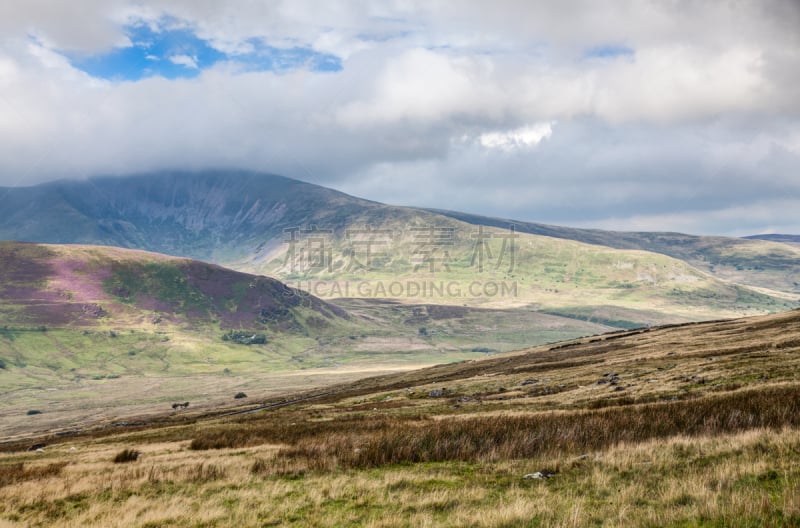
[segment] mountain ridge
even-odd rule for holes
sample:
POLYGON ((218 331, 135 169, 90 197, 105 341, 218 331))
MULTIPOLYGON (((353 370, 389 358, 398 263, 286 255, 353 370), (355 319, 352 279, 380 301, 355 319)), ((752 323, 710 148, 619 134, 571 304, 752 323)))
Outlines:
MULTIPOLYGON (((728 307, 772 311, 786 307, 783 298, 800 297, 800 248, 774 242, 665 233, 632 233, 573 229, 452 212, 385 205, 286 177, 247 171, 214 170, 197 172, 175 171, 73 181, 67 180, 31 187, 6 189, 0 196, 0 238, 61 243, 88 243, 135 248, 209 261, 246 272, 274 276, 283 280, 417 280, 428 263, 433 274, 434 259, 452 255, 453 272, 443 278, 467 281, 474 279, 526 283, 517 305, 545 302, 546 308, 566 313, 557 295, 584 287, 584 298, 603 298, 602 303, 624 305, 634 292, 655 295, 677 310, 684 302, 675 296, 687 296, 689 306, 700 306, 721 295, 728 307), (315 243, 328 244, 323 251, 339 253, 313 273, 295 269, 291 237, 301 231, 307 232, 305 265, 315 243), (387 252, 379 270, 351 266, 358 258, 370 260, 370 246, 379 232, 391 232, 392 246, 377 247, 387 252), (517 270, 500 271, 506 241, 520 236, 517 270), (420 248, 419 232, 433 240, 433 231, 451 236, 437 247, 420 248), (485 249, 487 257, 494 250, 495 261, 478 278, 474 265, 485 249), (708 282, 705 294, 686 290, 685 280, 708 282), (614 253, 614 249, 645 251, 655 256, 614 253), (483 227, 500 227, 506 231, 480 234, 483 227), (314 229, 327 230, 328 243, 314 229), (772 307, 771 291, 782 299, 772 307), (758 288, 758 292, 740 292, 737 288, 758 288), (492 238, 484 247, 481 236, 492 238), (664 259, 665 255, 689 266, 664 259), (710 282, 696 274, 707 273, 710 282), (552 243, 558 239, 570 242, 565 244, 552 243), (607 248, 598 256, 596 247, 607 248)), ((444 299, 448 302, 485 302, 473 299, 444 299)), ((727 316, 747 313, 734 308, 727 316)))

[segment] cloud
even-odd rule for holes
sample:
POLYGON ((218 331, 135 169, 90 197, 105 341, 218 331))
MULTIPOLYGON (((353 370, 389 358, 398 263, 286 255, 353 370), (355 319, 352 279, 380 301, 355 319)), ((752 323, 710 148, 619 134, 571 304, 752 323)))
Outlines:
POLYGON ((488 10, 483 2, 317 2, 310 0, 254 2, 88 0, 81 4, 82 17, 72 17, 62 1, 0 2, 0 184, 21 185, 59 178, 171 168, 240 167, 285 174, 387 202, 451 208, 537 221, 600 226, 650 225, 701 232, 735 233, 772 227, 800 231, 800 222, 790 205, 800 197, 796 174, 800 163, 800 33, 800 9, 795 2, 758 1, 686 3, 680 11, 661 1, 598 2, 573 0, 562 4, 499 0, 488 10))
POLYGON ((797 225, 795 220, 786 217, 784 210, 800 210, 800 200, 794 199, 783 200, 779 199, 765 202, 758 202, 742 206, 735 206, 716 209, 701 209, 670 214, 638 215, 605 219, 601 221, 575 223, 579 227, 588 227, 613 230, 642 231, 664 231, 666 226, 673 231, 714 235, 722 231, 732 236, 744 236, 756 234, 785 233, 796 233, 797 225))
POLYGON ((195 69, 199 69, 198 65, 197 58, 192 56, 184 55, 174 55, 169 57, 170 61, 175 64, 184 66, 188 68, 195 69))
POLYGON ((552 135, 554 123, 539 123, 532 125, 518 128, 506 131, 497 131, 484 133, 479 136, 478 141, 482 146, 491 149, 499 149, 506 152, 521 148, 527 148, 537 145, 542 141, 552 135))

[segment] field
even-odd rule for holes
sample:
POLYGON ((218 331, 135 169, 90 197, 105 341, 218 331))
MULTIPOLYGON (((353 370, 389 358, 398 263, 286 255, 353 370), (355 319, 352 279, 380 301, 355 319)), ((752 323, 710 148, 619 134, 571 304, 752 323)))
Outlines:
POLYGON ((0 463, 0 526, 495 526, 800 526, 800 311, 753 318, 624 331, 470 361, 360 380, 303 395, 250 402, 251 413, 225 417, 209 413, 178 415, 123 429, 96 427, 68 437, 33 436, 5 444, 0 463), (41 452, 23 450, 42 443, 41 452))

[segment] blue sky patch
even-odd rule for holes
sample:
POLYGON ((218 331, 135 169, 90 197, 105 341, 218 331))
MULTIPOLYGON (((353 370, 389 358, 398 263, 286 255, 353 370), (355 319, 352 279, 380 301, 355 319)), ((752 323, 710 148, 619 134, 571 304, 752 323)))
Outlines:
POLYGON ((68 56, 73 66, 94 77, 117 81, 134 81, 153 76, 158 76, 170 79, 196 77, 203 70, 223 61, 235 63, 246 71, 283 71, 300 68, 324 72, 338 71, 342 69, 341 59, 333 55, 320 53, 309 48, 297 47, 285 49, 268 46, 260 39, 253 38, 249 42, 253 51, 245 54, 228 55, 214 48, 209 42, 198 37, 189 28, 167 28, 155 30, 146 25, 126 26, 126 33, 132 43, 131 47, 115 48, 106 54, 87 56, 68 56))
POLYGON ((594 47, 587 50, 584 54, 584 58, 606 58, 627 57, 631 57, 635 54, 634 50, 626 46, 609 44, 610 45, 603 45, 594 47))

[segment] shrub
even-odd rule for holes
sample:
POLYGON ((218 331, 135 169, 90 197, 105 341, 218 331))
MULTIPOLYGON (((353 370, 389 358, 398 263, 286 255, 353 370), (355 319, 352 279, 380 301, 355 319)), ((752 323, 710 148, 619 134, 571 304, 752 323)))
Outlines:
POLYGON ((113 460, 114 463, 125 463, 137 461, 141 453, 136 450, 127 448, 117 453, 113 460))
POLYGON ((32 409, 30 410, 28 410, 26 414, 29 416, 41 414, 41 412, 40 410, 32 409))
POLYGON ((236 399, 240 399, 245 398, 248 396, 243 392, 239 392, 233 397, 236 399))

